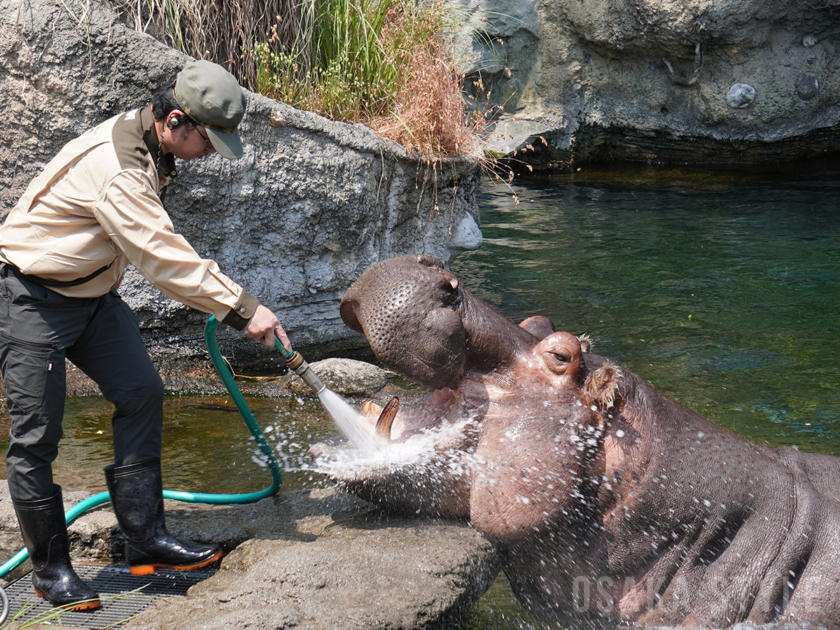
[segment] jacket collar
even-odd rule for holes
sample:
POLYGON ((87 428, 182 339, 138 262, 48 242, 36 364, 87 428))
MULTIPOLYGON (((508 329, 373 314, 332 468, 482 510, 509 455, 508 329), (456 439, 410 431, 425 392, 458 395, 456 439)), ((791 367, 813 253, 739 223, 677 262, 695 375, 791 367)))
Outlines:
POLYGON ((143 140, 154 162, 159 178, 164 181, 177 176, 174 154, 162 154, 151 108, 152 107, 148 106, 141 109, 139 114, 141 123, 143 130, 143 140))

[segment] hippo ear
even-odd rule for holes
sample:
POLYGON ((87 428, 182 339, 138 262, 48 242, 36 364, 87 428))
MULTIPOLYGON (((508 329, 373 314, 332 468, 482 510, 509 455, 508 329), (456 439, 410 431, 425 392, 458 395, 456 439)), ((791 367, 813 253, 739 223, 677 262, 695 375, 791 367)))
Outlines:
POLYGON ((546 368, 555 375, 578 377, 581 370, 581 348, 579 340, 568 332, 558 332, 548 336, 539 343, 534 349, 534 354, 541 357, 546 368))
POLYGON ((593 343, 591 339, 588 334, 585 333, 578 336, 578 339, 581 345, 581 349, 583 353, 590 353, 593 346, 593 343))
POLYGON ((521 322, 519 326, 541 340, 557 331, 556 328, 549 318, 542 316, 532 316, 521 322))
POLYGON ((619 380, 622 375, 620 368, 614 364, 606 363, 586 377, 583 388, 588 404, 594 404, 605 409, 609 409, 614 405, 618 387, 619 380))

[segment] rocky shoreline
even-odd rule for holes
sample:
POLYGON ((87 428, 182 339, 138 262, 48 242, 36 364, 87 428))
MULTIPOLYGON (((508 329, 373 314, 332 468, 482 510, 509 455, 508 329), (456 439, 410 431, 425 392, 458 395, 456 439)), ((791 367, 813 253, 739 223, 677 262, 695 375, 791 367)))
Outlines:
MULTIPOLYGON (((493 582, 498 572, 497 557, 488 543, 464 521, 417 519, 389 516, 378 508, 330 488, 282 493, 254 504, 234 506, 210 506, 166 501, 168 529, 183 539, 220 544, 226 553, 215 575, 191 588, 185 596, 159 600, 124 627, 135 630, 186 628, 213 630, 244 628, 296 628, 312 630, 402 628, 454 628, 493 582)), ((120 535, 110 506, 83 515, 69 527, 74 563, 86 565, 120 564, 120 535)), ((5 482, 0 487, 0 542, 5 560, 22 546, 5 482)), ((70 492, 64 497, 68 508, 89 496, 81 492, 70 492)))
MULTIPOLYGON (((253 504, 217 506, 166 501, 167 526, 175 535, 186 540, 219 544, 226 553, 213 577, 192 587, 185 596, 159 600, 124 627, 129 629, 202 628, 207 630, 241 628, 365 629, 392 628, 455 628, 495 580, 499 564, 494 550, 466 521, 411 518, 390 515, 375 506, 330 487, 284 492, 253 504)), ((81 565, 121 565, 122 539, 109 504, 86 513, 69 526, 73 561, 81 565)), ((406 393, 385 370, 367 363, 345 359, 330 359, 310 364, 327 386, 344 395, 377 398, 406 393)), ((217 393, 226 391, 211 364, 203 364, 184 374, 164 365, 161 370, 169 390, 217 393)), ((272 397, 312 395, 294 374, 238 380, 242 393, 272 397)), ((3 481, 0 485, 0 551, 4 562, 23 547, 6 485, 3 481)), ((95 385, 70 365, 68 384, 71 396, 96 395, 95 385)), ((92 495, 88 492, 71 491, 64 494, 67 509, 92 495)), ((9 575, 13 579, 30 569, 28 561, 9 575)))

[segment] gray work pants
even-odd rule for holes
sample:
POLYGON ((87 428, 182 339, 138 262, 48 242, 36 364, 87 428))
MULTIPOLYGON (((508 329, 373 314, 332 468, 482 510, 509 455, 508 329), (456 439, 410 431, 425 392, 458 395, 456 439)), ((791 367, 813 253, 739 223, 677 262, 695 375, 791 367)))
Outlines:
POLYGON ((0 367, 6 388, 9 412, 11 417, 10 444, 6 460, 10 494, 16 500, 37 500, 54 493, 51 464, 56 457, 61 436, 66 387, 65 357, 96 382, 106 399, 116 405, 112 421, 115 465, 119 466, 159 457, 161 452, 163 385, 142 341, 134 314, 115 291, 96 298, 69 298, 40 285, 27 281, 16 268, 0 263, 0 367))

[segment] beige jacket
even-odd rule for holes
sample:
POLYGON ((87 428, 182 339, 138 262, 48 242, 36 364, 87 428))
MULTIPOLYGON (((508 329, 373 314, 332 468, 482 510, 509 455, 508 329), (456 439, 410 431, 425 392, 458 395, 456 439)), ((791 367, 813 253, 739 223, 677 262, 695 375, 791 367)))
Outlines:
POLYGON ((18 267, 23 273, 62 282, 83 278, 110 264, 107 270, 77 287, 49 287, 64 296, 84 298, 101 296, 115 287, 129 263, 164 294, 187 305, 210 314, 241 330, 253 314, 259 302, 221 272, 214 261, 201 258, 183 236, 176 234, 157 192, 167 183, 166 175, 175 175, 172 155, 161 156, 150 107, 119 115, 97 126, 67 144, 32 182, 0 228, 0 260, 18 267))

